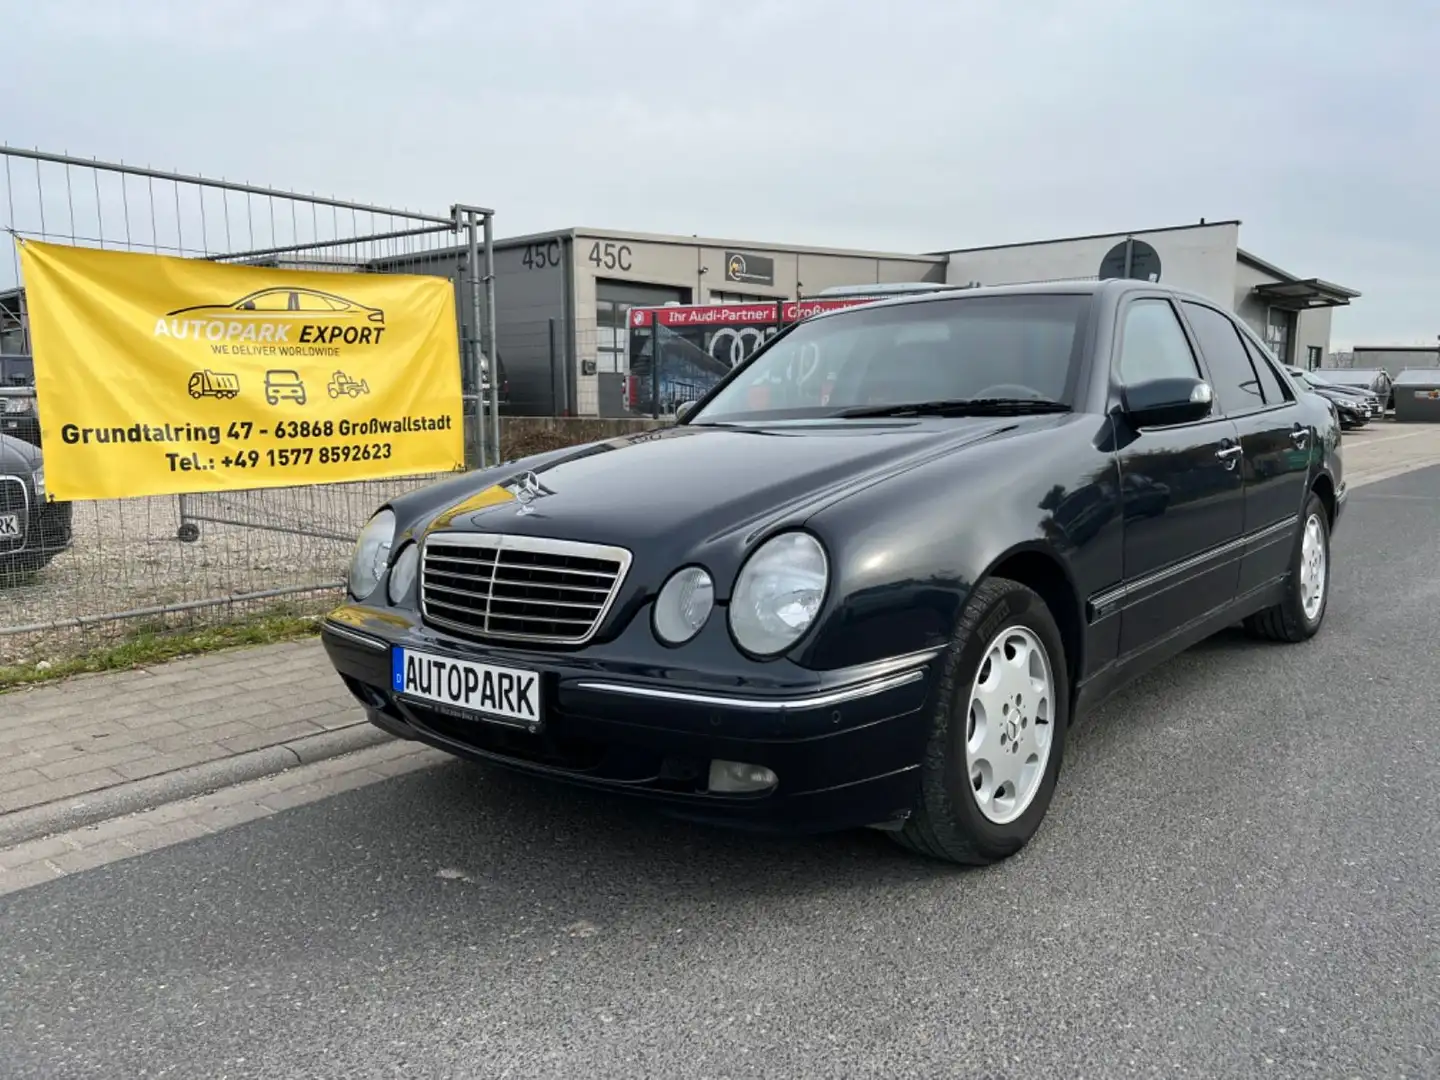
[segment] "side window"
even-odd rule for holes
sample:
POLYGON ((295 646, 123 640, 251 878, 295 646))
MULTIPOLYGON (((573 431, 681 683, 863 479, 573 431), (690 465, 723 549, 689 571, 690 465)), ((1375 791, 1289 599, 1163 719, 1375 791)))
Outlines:
POLYGON ((1117 374, 1122 384, 1129 385, 1161 378, 1197 378, 1200 373, 1184 331, 1168 301, 1159 298, 1138 300, 1131 303, 1125 312, 1117 374))
POLYGON ((1182 305, 1194 330, 1214 383, 1215 398, 1226 413, 1240 413, 1261 408, 1265 403, 1260 381, 1237 330, 1228 317, 1212 308, 1186 301, 1182 305))
POLYGON ((1253 340, 1242 334, 1242 340, 1248 351, 1255 371, 1258 377, 1263 396, 1267 405, 1278 405, 1294 399, 1276 373, 1273 366, 1253 340))

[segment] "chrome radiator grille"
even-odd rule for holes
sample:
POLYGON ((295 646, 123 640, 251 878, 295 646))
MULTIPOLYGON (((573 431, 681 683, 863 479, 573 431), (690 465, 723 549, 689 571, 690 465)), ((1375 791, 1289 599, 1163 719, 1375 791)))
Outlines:
POLYGON ((628 550, 572 541, 498 534, 441 533, 426 539, 422 547, 421 610, 426 622, 469 638, 574 645, 583 644, 594 635, 619 592, 632 558, 628 550))

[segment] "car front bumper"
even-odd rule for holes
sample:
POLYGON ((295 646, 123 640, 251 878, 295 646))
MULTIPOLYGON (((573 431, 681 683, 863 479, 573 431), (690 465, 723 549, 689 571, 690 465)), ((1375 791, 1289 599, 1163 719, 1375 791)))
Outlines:
POLYGON ((22 534, 17 537, 0 537, 0 564, 8 571, 25 571, 37 569, 46 564, 55 554, 71 545, 73 537, 73 508, 69 502, 40 502, 26 477, 4 474, 0 478, 0 513, 16 515, 20 519, 22 534))
POLYGON ((557 780, 646 799, 671 816, 769 831, 820 832, 872 825, 893 826, 904 820, 918 799, 920 766, 928 740, 938 653, 925 652, 836 672, 806 673, 810 685, 741 689, 621 657, 617 651, 591 648, 572 653, 535 652, 485 646, 443 635, 394 610, 350 606, 331 615, 322 626, 322 640, 333 665, 374 724, 398 737, 417 740, 464 758, 489 762, 557 780), (540 673, 544 716, 538 733, 480 719, 458 719, 397 695, 391 688, 391 650, 397 646, 540 673), (766 766, 779 780, 768 792, 735 794, 708 791, 709 767, 713 759, 766 766))

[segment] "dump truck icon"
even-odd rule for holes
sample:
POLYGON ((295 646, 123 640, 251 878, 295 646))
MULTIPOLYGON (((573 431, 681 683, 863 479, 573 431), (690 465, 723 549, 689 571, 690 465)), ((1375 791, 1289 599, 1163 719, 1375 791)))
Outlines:
POLYGON ((346 394, 354 398, 370 392, 367 381, 362 379, 357 381, 342 371, 335 371, 328 387, 328 394, 333 399, 346 394))
POLYGON ((240 383, 238 375, 230 373, 219 373, 207 369, 191 374, 188 384, 188 394, 196 400, 206 397, 212 397, 222 399, 232 399, 238 396, 240 389, 240 383))

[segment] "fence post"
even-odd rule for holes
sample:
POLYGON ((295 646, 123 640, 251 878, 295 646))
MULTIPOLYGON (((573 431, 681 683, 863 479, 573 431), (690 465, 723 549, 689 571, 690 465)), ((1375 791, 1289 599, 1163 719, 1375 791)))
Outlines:
POLYGON ((559 393, 557 385, 558 369, 556 353, 556 321, 553 317, 548 320, 548 351, 550 366, 550 375, 552 402, 552 411, 556 416, 565 414, 565 408, 559 397, 559 393))
POLYGON ((498 408, 500 381, 496 320, 494 243, 493 228, 493 213, 485 212, 483 219, 483 233, 485 252, 485 269, 484 273, 486 310, 484 352, 490 366, 491 384, 491 404, 490 409, 491 431, 494 442, 494 464, 499 465, 502 460, 500 420, 498 408))
POLYGON ((470 356, 472 383, 476 397, 475 417, 476 421, 475 441, 477 467, 483 469, 487 467, 486 436, 486 425, 483 382, 484 378, 481 333, 482 308, 480 287, 479 240, 475 214, 467 209, 466 216, 468 239, 467 267, 469 271, 473 329, 470 344, 470 356))

